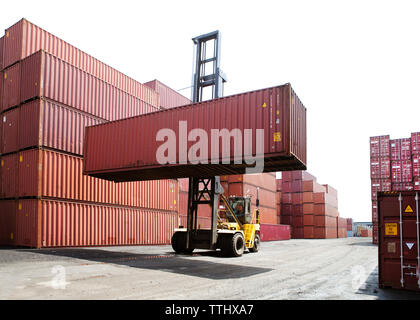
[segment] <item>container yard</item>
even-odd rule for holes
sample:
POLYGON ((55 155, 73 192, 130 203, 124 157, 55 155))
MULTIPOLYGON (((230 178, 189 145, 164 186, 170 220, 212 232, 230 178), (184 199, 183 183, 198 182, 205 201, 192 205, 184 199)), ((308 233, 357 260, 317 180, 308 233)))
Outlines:
MULTIPOLYGON (((92 18, 91 48, 83 35, 77 43, 78 26, 65 32, 50 20, 19 18, 2 25, 4 31, 0 39, 0 300, 111 300, 381 300, 420 300, 420 220, 419 216, 420 170, 420 126, 413 111, 405 129, 395 127, 386 109, 376 118, 366 105, 374 104, 370 97, 357 100, 349 96, 348 82, 341 87, 330 82, 337 77, 323 56, 321 64, 330 73, 327 87, 310 74, 322 74, 315 61, 293 60, 294 52, 306 52, 305 46, 294 50, 288 35, 277 41, 278 48, 258 30, 265 44, 254 42, 264 55, 258 75, 252 67, 254 62, 244 62, 241 55, 255 53, 244 49, 233 59, 235 45, 249 41, 236 40, 229 28, 196 35, 206 29, 190 24, 187 34, 174 25, 174 30, 187 40, 183 42, 169 30, 167 40, 176 39, 163 50, 150 37, 162 37, 157 24, 141 33, 118 19, 113 28, 118 29, 121 39, 103 25, 99 18, 92 18), (186 71, 178 68, 185 63, 172 48, 184 53, 185 46, 195 51, 186 71), (366 108, 366 113, 356 119, 347 109, 366 108), (108 40, 109 52, 97 44, 95 37, 108 40), (363 128, 358 132, 348 130, 358 121, 363 128), (184 77, 192 63, 192 82, 184 77), (141 48, 132 39, 137 34, 141 48), (236 59, 242 66, 235 71, 236 59)), ((367 78, 359 82, 365 87, 378 80, 367 78)), ((144 23, 131 18, 133 25, 144 23)), ((339 49, 329 57, 341 54, 339 49)))

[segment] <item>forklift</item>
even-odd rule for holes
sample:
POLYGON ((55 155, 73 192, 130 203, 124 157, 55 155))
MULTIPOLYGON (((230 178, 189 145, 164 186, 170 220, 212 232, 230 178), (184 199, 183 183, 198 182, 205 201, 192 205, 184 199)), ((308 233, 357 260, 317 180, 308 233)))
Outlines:
MULTIPOLYGON (((181 226, 176 229, 171 242, 173 250, 177 253, 191 254, 194 249, 207 249, 214 250, 221 249, 223 256, 241 257, 246 248, 251 252, 257 252, 260 248, 259 198, 257 189, 256 210, 252 214, 251 205, 251 197, 247 196, 239 197, 235 196, 227 198, 223 195, 224 191, 220 183, 220 177, 207 177, 189 177, 189 187, 187 221, 187 227, 181 226), (198 223, 198 209, 200 205, 208 205, 211 209, 211 230, 201 229, 198 223)), ((193 38, 195 49, 195 58, 192 89, 192 99, 194 103, 203 101, 203 89, 211 89, 213 99, 223 97, 223 85, 227 80, 220 68, 220 42, 221 36, 219 31, 215 31, 193 38), (207 44, 213 45, 213 54, 208 57, 207 44), (211 65, 210 71, 206 66, 211 65)))

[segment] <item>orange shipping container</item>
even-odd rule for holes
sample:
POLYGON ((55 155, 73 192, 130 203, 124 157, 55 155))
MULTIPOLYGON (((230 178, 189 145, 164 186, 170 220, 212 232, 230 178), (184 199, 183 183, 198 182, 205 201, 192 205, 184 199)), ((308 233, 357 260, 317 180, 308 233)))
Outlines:
POLYGON ((338 207, 338 200, 329 194, 328 194, 324 192, 320 193, 314 193, 313 199, 314 197, 314 203, 321 204, 327 204, 336 208, 338 207))
POLYGON ((302 188, 303 192, 325 192, 325 187, 324 187, 316 182, 317 181, 309 180, 307 181, 303 181, 302 184, 302 188))
POLYGON ((304 226, 313 226, 317 225, 315 223, 315 216, 312 214, 304 214, 304 226))
POLYGON ((242 182, 246 184, 250 185, 271 191, 277 191, 277 186, 276 177, 275 173, 259 173, 259 174, 237 175, 231 175, 227 176, 228 183, 242 182))
POLYGON ((314 238, 317 239, 332 239, 337 238, 337 231, 335 227, 330 228, 320 227, 315 227, 314 230, 314 238))
POLYGON ((304 238, 307 239, 313 239, 315 236, 315 227, 311 226, 304 226, 304 238))
POLYGON ((145 209, 97 205, 82 203, 65 202, 49 200, 18 200, 13 213, 16 217, 16 232, 13 245, 38 248, 45 247, 99 246, 134 245, 169 244, 175 228, 178 227, 178 213, 166 212, 145 209))
POLYGON ((4 164, 1 168, 2 175, 8 178, 4 181, 2 191, 3 198, 16 197, 41 197, 67 199, 89 202, 104 203, 128 206, 148 208, 170 211, 177 211, 178 193, 177 180, 146 181, 123 183, 115 183, 83 175, 83 158, 47 150, 32 149, 8 156, 3 156, 4 164), (14 184, 18 180, 18 187, 14 184))
POLYGON ((336 218, 338 215, 338 209, 328 204, 314 204, 314 211, 315 215, 323 215, 330 216, 336 218))

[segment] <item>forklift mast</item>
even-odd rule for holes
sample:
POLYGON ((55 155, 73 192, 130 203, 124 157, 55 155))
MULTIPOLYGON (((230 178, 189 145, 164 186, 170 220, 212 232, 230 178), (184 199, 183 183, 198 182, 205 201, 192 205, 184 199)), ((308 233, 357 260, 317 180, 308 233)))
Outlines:
MULTIPOLYGON (((219 197, 224 191, 220 183, 220 177, 210 177, 202 175, 204 177, 189 177, 189 188, 188 203, 186 249, 193 249, 198 248, 205 249, 214 249, 217 241, 217 216, 219 204, 219 197), (211 221, 211 230, 207 231, 197 229, 199 205, 210 205, 212 214, 211 221)), ((203 101, 205 88, 211 89, 211 99, 219 98, 223 96, 223 86, 226 81, 226 77, 220 68, 220 43, 221 35, 219 31, 216 31, 193 38, 195 53, 195 57, 192 84, 192 101, 195 103, 203 101), (213 52, 209 52, 208 48, 210 48, 213 44, 213 52)))

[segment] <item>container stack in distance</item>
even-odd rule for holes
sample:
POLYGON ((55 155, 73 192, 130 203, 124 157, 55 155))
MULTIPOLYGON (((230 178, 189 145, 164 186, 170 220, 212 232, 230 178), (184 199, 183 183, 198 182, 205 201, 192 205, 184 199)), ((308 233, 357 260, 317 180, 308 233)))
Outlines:
POLYGON ((347 237, 347 221, 343 218, 339 217, 338 208, 337 191, 329 185, 322 185, 318 184, 316 178, 306 171, 292 171, 288 172, 283 172, 281 181, 282 185, 281 208, 281 219, 282 223, 291 225, 292 229, 292 238, 297 239, 316 239, 343 238, 347 237))
POLYGON ((347 237, 353 237, 353 219, 351 218, 347 218, 347 237))
MULTIPOLYGON (((276 180, 275 173, 263 173, 261 174, 237 175, 221 176, 220 178, 222 187, 224 188, 224 195, 228 198, 231 196, 244 196, 251 195, 252 213, 256 208, 257 188, 259 188, 260 210, 261 240, 264 241, 290 240, 290 227, 285 225, 279 225, 276 207, 276 180)), ((188 179, 179 179, 179 208, 181 224, 186 227, 187 215, 188 193, 188 179)), ((202 229, 206 229, 210 228, 211 222, 211 211, 209 206, 203 206, 199 207, 198 216, 198 223, 202 229)))
MULTIPOLYGON (((168 244, 178 221, 178 186, 176 180, 169 180, 123 183, 119 184, 83 175, 83 147, 85 127, 160 110, 159 92, 132 79, 40 28, 23 19, 8 29, 0 42, 0 107, 1 111, 0 134, 1 139, 0 192, 0 244, 36 247, 115 245, 138 244, 168 244)), ((182 100, 175 91, 171 93, 176 96, 168 101, 182 100)))
POLYGON ((378 217, 377 192, 398 191, 405 191, 420 190, 420 133, 411 133, 411 138, 391 139, 389 135, 370 137, 370 156, 371 178, 372 219, 373 225, 373 243, 378 244, 378 217))

